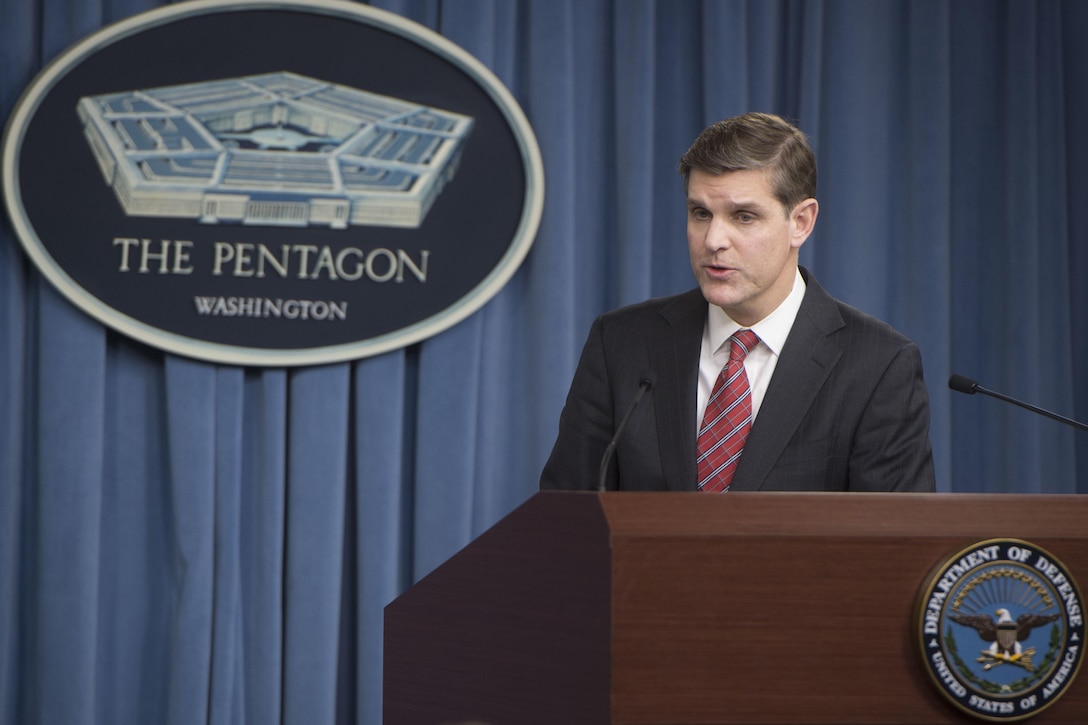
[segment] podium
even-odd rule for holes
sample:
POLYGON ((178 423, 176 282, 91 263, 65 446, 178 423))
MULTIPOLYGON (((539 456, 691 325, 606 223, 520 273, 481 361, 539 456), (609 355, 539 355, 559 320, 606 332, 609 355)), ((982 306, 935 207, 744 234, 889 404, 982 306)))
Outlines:
MULTIPOLYGON (((996 538, 1022 538, 1057 557, 1081 587, 1088 586, 1088 497, 1065 495, 762 493, 600 493, 542 492, 533 497, 389 605, 385 611, 384 702, 386 725, 429 724, 517 725, 755 723, 964 723, 981 721, 955 707, 938 690, 924 665, 916 633, 916 601, 938 565, 976 542, 996 538)), ((1031 723, 1088 723, 1088 675, 1081 674, 1052 705, 1032 716, 1031 723)))

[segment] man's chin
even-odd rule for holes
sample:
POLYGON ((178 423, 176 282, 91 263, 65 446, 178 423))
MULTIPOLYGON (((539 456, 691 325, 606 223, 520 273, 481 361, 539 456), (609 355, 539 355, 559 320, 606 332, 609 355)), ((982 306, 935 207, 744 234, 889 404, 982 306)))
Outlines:
POLYGON ((704 281, 700 286, 703 296, 709 303, 720 307, 728 312, 730 308, 734 307, 742 302, 742 296, 731 286, 724 285, 719 282, 711 282, 709 283, 704 281))

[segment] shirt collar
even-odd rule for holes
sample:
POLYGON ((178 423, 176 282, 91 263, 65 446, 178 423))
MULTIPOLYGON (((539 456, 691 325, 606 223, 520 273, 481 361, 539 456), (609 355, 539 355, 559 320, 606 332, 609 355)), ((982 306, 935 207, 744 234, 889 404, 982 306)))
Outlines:
MULTIPOLYGON (((775 356, 779 355, 783 347, 798 313, 806 288, 805 282, 797 269, 792 290, 785 300, 771 313, 750 328, 756 333, 762 343, 766 345, 775 356)), ((743 328, 729 317, 720 307, 709 303, 708 324, 711 350, 720 351, 734 333, 743 328)))

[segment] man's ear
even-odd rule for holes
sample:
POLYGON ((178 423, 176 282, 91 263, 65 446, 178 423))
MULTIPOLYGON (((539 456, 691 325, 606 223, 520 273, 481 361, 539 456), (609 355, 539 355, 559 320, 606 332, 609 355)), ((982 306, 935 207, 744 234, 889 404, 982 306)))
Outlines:
POLYGON ((819 210, 818 203, 815 198, 808 198, 795 206, 791 213, 790 219, 791 225, 791 246, 799 249, 813 231, 819 210))

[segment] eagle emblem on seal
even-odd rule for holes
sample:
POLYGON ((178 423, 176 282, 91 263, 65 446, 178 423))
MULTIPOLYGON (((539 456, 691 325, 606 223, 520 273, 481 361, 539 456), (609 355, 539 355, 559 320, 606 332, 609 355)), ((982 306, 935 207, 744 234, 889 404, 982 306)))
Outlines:
POLYGON ((996 621, 989 614, 949 614, 948 618, 952 621, 975 629, 983 641, 992 642, 989 648, 983 650, 977 660, 987 671, 995 667, 1005 664, 1020 666, 1030 672, 1034 672, 1033 658, 1035 654, 1035 647, 1024 648, 1020 643, 1027 639, 1034 628, 1059 619, 1059 614, 1048 615, 1025 612, 1014 621, 1009 610, 1005 608, 997 608, 995 614, 999 617, 996 621))

